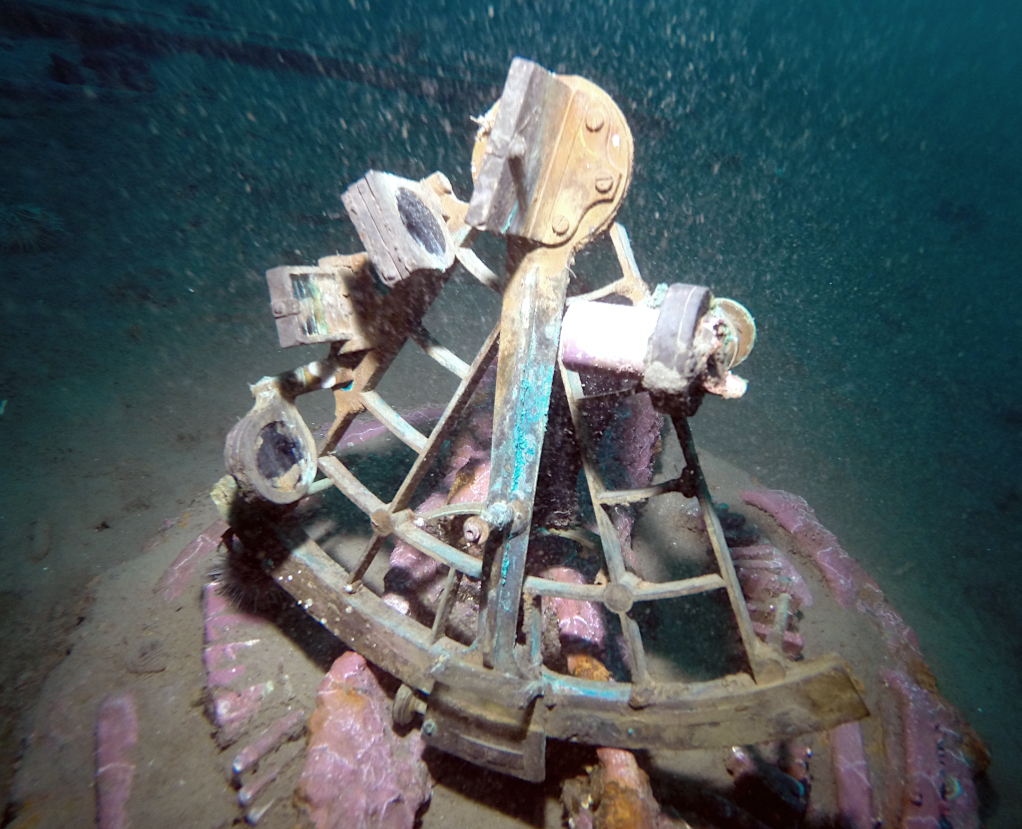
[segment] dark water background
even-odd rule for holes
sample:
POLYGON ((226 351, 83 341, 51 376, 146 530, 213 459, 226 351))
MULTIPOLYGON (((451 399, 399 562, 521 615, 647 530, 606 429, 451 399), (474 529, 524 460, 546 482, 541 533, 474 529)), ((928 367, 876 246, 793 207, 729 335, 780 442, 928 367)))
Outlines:
MULTIPOLYGON (((647 282, 698 281, 749 306, 757 318, 760 339, 744 371, 751 389, 743 401, 705 405, 695 423, 697 440, 771 485, 803 494, 916 630, 944 694, 963 709, 993 751, 988 826, 1022 824, 1017 788, 1022 610, 1016 587, 1022 513, 1022 325, 1017 308, 1022 264, 1022 5, 1014 2, 744 1, 702 3, 178 2, 98 3, 3 1, 0 14, 0 397, 7 401, 0 419, 0 518, 5 768, 20 714, 58 653, 63 615, 91 577, 139 553, 142 542, 221 474, 221 439, 250 404, 245 383, 304 362, 305 355, 280 351, 267 308, 264 269, 361 247, 340 213, 339 193, 369 167, 416 178, 441 168, 467 199, 472 122, 497 97, 512 55, 523 55, 557 72, 585 75, 611 92, 630 120, 636 145, 634 182, 621 215, 647 282), (51 543, 37 561, 40 521, 51 543), (12 236, 15 219, 28 224, 28 237, 12 236)), ((476 311, 473 293, 435 323, 454 332, 476 311)))

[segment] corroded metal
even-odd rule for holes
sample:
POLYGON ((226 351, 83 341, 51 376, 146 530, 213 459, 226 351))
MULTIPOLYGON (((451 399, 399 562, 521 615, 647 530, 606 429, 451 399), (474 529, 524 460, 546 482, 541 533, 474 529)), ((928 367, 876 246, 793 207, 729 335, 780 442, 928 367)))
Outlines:
MULTIPOLYGON (((659 682, 640 708, 633 703, 634 683, 585 680, 543 668, 537 680, 508 679, 473 662, 470 648, 446 638, 430 643, 429 629, 400 614, 369 590, 347 591, 347 572, 310 539, 292 538, 291 555, 273 563, 272 572, 279 583, 302 601, 304 610, 371 661, 428 697, 439 679, 465 687, 476 700, 487 700, 489 705, 518 710, 541 698, 547 738, 634 749, 699 748, 756 743, 829 728, 868 714, 849 665, 836 654, 787 664, 783 679, 756 683, 748 674, 731 674, 704 683, 659 682)), ((483 720, 488 716, 481 703, 475 710, 467 700, 462 710, 474 710, 483 720)), ((502 770, 522 776, 522 771, 505 766, 502 770)), ((558 583, 548 583, 552 595, 558 583)))
POLYGON ((342 201, 383 283, 388 287, 423 273, 442 273, 450 268, 454 261, 455 251, 450 231, 442 219, 442 210, 438 194, 424 184, 377 171, 371 171, 344 192, 342 201))
MULTIPOLYGON (((686 422, 706 392, 737 397, 745 388, 729 371, 746 357, 756 330, 747 310, 698 286, 662 286, 653 294, 642 279, 625 230, 612 222, 630 184, 633 150, 628 123, 609 95, 585 79, 556 75, 526 60, 514 60, 501 98, 481 121, 473 154, 475 189, 468 204, 458 199, 442 173, 414 182, 373 171, 350 187, 343 198, 368 252, 322 259, 315 267, 279 267, 267 273, 281 344, 329 343, 327 358, 253 386, 258 404, 232 435, 233 479, 217 491, 235 531, 307 613, 372 662, 402 680, 401 721, 421 715, 424 740, 480 765, 530 780, 543 779, 548 738, 627 748, 693 748, 758 742, 831 727, 866 715, 856 679, 840 656, 793 662, 755 636, 686 422), (636 613, 646 603, 723 590, 728 595, 748 669, 702 683, 667 681, 649 666, 636 613), (660 409, 672 417, 687 466, 677 479, 630 490, 605 488, 585 410, 649 390, 660 409), (664 582, 648 582, 626 560, 610 510, 677 491, 698 498, 718 572, 664 582), (544 662, 539 605, 547 597, 596 603, 620 623, 628 675, 610 683, 564 674, 544 662), (640 306, 650 343, 601 393, 584 391, 585 356, 568 365, 559 358, 566 306, 607 301, 640 306), (412 497, 457 431, 494 361, 493 431, 486 501, 412 509, 412 497), (458 264, 502 297, 500 318, 470 364, 463 361, 422 326, 426 312, 458 264), (409 340, 459 380, 457 390, 433 429, 420 432, 377 392, 379 381, 409 340), (401 614, 366 583, 371 565, 393 543, 404 543, 446 567, 432 620, 401 614), (360 479, 335 450, 360 412, 368 412, 414 452, 415 459, 389 501, 360 479), (332 487, 366 516, 369 538, 344 566, 328 556, 297 518, 279 507, 332 487), (562 485, 574 490, 575 473, 584 470, 599 536, 583 527, 540 526, 536 498, 546 444, 565 457, 562 485), (541 536, 579 544, 601 558, 604 580, 556 581, 528 571, 532 545, 541 536), (608 230, 623 276, 605 288, 567 300, 573 256, 608 230), (336 416, 316 446, 292 403, 296 396, 320 389, 333 391, 336 416), (506 236, 509 254, 501 277, 470 249, 482 231, 506 236), (454 635, 449 621, 466 585, 478 596, 473 641, 454 635), (277 441, 275 463, 259 468, 257 439, 270 424, 291 424, 277 441), (565 426, 553 435, 547 425, 556 413, 565 426)), ((613 359, 597 367, 616 371, 613 359)))
POLYGON ((294 503, 306 495, 316 473, 313 436, 294 405, 282 392, 280 382, 274 378, 265 378, 251 388, 256 401, 252 411, 233 428, 227 437, 224 454, 226 467, 243 493, 277 504, 294 503))

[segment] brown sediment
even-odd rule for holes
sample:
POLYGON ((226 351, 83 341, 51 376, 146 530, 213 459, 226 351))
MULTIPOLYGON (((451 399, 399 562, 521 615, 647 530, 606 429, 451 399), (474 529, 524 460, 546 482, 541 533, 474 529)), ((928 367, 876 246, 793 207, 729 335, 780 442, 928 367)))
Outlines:
POLYGON ((573 676, 583 679, 599 681, 610 681, 610 673, 600 660, 587 654, 572 654, 567 657, 569 671, 573 676))

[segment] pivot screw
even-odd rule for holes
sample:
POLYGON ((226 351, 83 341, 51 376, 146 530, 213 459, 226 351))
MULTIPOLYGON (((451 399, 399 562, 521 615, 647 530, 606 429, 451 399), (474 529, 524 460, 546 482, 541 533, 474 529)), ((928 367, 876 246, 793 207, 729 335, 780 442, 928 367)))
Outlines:
POLYGON ((605 122, 604 112, 600 109, 595 109, 587 113, 585 120, 586 127, 593 132, 599 131, 603 126, 605 122))
POLYGON ((570 227, 570 223, 567 217, 562 214, 557 214, 552 218, 551 227, 555 234, 559 235, 563 235, 567 233, 570 227))
POLYGON ((602 194, 606 194, 612 189, 614 182, 613 176, 609 173, 604 172, 597 174, 595 181, 595 187, 598 192, 602 194))

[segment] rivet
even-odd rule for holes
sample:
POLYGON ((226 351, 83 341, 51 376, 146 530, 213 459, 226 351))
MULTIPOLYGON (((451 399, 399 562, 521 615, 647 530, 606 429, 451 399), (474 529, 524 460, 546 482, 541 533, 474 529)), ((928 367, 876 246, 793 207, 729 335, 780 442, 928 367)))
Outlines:
POLYGON ((604 589, 603 594, 603 602, 608 609, 615 613, 626 613, 632 608, 634 601, 634 596, 629 588, 625 585, 618 582, 608 584, 604 589))
POLYGON ((391 516, 386 509, 381 509, 373 512, 370 517, 370 520, 374 530, 379 536, 388 536, 394 531, 394 523, 391 516))
POLYGON ((570 225, 568 218, 562 214, 558 214, 553 217, 551 224, 552 230, 558 235, 563 235, 568 232, 570 225))
POLYGON ((603 111, 600 109, 594 109, 587 113, 585 120, 586 127, 593 132, 599 131, 603 126, 605 122, 605 117, 603 111))
POLYGON ((614 180, 613 176, 609 173, 598 173, 595 180, 595 186, 597 191, 602 194, 605 194, 609 192, 613 186, 614 180))

